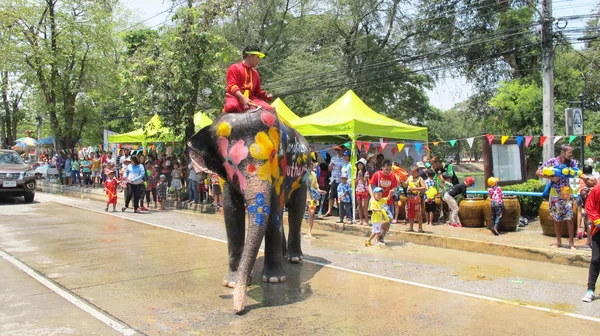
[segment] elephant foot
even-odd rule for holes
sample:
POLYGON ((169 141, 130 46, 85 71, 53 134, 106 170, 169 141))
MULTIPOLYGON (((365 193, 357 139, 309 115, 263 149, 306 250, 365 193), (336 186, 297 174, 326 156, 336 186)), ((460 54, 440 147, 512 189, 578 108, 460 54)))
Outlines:
POLYGON ((267 268, 266 265, 261 274, 262 281, 266 283, 281 283, 287 281, 287 278, 286 273, 281 266, 277 267, 271 267, 267 268))
POLYGON ((288 261, 291 263, 300 263, 303 259, 303 254, 301 251, 295 252, 290 250, 288 253, 288 261))
MULTIPOLYGON (((223 279, 221 284, 225 287, 234 288, 237 281, 237 272, 229 272, 223 279)), ((250 275, 247 279, 247 284, 245 285, 249 286, 251 283, 251 278, 250 275)))

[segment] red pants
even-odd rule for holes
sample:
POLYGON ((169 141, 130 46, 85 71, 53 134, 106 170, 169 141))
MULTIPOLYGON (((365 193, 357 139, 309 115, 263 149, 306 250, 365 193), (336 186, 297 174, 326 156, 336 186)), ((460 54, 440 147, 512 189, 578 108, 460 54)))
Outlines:
MULTIPOLYGON (((244 111, 241 104, 237 98, 233 96, 227 95, 225 100, 225 104, 222 112, 229 113, 240 113, 244 111)), ((274 108, 264 101, 256 97, 252 97, 251 99, 253 103, 257 105, 270 112, 274 112, 274 108)))

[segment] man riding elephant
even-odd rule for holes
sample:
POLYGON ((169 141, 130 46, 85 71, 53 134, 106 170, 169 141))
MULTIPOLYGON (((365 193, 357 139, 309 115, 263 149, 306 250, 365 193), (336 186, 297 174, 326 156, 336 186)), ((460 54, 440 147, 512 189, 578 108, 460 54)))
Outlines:
POLYGON ((257 47, 249 46, 244 49, 243 54, 243 61, 233 64, 228 68, 226 77, 227 83, 227 90, 223 112, 228 113, 240 113, 252 107, 261 107, 268 111, 274 111, 268 102, 272 100, 272 95, 262 90, 260 78, 258 72, 255 68, 259 64, 259 60, 266 56, 257 47))

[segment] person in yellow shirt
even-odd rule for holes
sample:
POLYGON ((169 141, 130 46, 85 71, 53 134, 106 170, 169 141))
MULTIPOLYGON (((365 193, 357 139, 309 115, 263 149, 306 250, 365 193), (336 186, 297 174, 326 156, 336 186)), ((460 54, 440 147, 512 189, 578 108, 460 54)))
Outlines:
POLYGON ((375 187, 373 190, 373 197, 370 201, 369 207, 372 213, 371 217, 372 227, 372 233, 368 240, 364 242, 365 246, 371 246, 371 242, 373 238, 377 237, 379 242, 384 245, 382 234, 385 234, 382 230, 382 225, 389 225, 390 219, 387 213, 383 208, 383 205, 388 203, 391 198, 383 198, 383 189, 379 187, 375 187))

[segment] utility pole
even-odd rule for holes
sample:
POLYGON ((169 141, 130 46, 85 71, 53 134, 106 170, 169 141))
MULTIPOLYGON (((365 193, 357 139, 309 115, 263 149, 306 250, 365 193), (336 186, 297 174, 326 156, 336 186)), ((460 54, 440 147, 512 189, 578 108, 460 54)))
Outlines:
POLYGON ((552 26, 553 22, 552 13, 552 0, 542 0, 542 60, 543 99, 543 135, 547 136, 548 138, 543 147, 543 160, 545 161, 555 156, 554 145, 554 65, 553 42, 553 30, 552 26))
POLYGON ((584 131, 584 117, 583 119, 584 113, 584 97, 583 93, 580 93, 579 97, 580 99, 581 115, 581 119, 582 127, 581 125, 582 133, 580 139, 580 148, 581 160, 579 165, 583 168, 584 166, 584 149, 584 139, 583 135, 585 134, 584 131))

